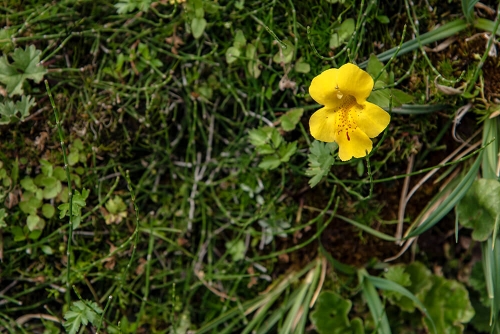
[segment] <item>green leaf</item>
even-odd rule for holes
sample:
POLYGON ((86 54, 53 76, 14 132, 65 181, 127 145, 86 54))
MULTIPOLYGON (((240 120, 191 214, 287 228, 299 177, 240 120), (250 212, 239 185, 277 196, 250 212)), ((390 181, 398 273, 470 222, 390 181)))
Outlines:
POLYGON ((31 192, 35 192, 38 188, 35 184, 33 179, 29 177, 24 177, 20 182, 22 188, 26 190, 31 192))
POLYGON ((191 30, 194 38, 197 39, 201 37, 206 27, 207 23, 207 21, 202 17, 195 17, 191 22, 191 30))
MULTIPOLYGON (((448 280, 442 277, 433 275, 431 280, 432 286, 425 298, 424 303, 429 313, 436 325, 437 333, 449 334, 462 333, 464 328, 462 324, 470 321, 473 317, 475 313, 470 301, 467 289, 460 283, 454 280, 448 280)), ((428 329, 431 327, 428 319, 424 317, 424 323, 428 329)))
POLYGON ((53 172, 53 166, 48 161, 44 159, 40 159, 39 161, 41 168, 42 173, 44 176, 51 177, 53 172))
POLYGON ((53 176, 57 179, 61 181, 65 181, 66 179, 66 173, 63 167, 58 166, 54 168, 53 172, 53 176))
POLYGON ((480 0, 463 0, 461 1, 462 5, 462 10, 466 19, 468 23, 472 23, 474 19, 474 8, 475 4, 480 0))
POLYGON ((246 57, 250 59, 252 59, 247 63, 247 68, 249 72, 252 77, 257 78, 261 75, 261 71, 259 67, 260 61, 257 60, 257 53, 256 46, 250 43, 246 45, 246 57))
POLYGON ((284 144, 286 145, 281 145, 278 151, 278 153, 280 157, 280 161, 283 162, 288 162, 293 154, 296 152, 297 148, 297 143, 296 141, 289 143, 284 144))
POLYGON ((379 22, 383 24, 387 24, 391 22, 390 21, 388 17, 384 15, 377 15, 376 18, 379 22))
POLYGON ((50 204, 46 203, 42 205, 42 214, 45 218, 49 219, 53 217, 55 213, 55 207, 50 204))
POLYGON ((285 39, 284 43, 286 46, 286 48, 283 48, 280 43, 279 45, 279 50, 275 55, 273 58, 273 61, 278 64, 282 63, 286 64, 290 63, 293 59, 294 52, 295 48, 291 41, 285 39))
POLYGON ((29 215, 26 222, 27 224, 27 226, 30 232, 36 230, 41 230, 43 229, 45 225, 45 221, 37 215, 29 215))
POLYGON ((350 323, 348 318, 348 314, 352 306, 352 301, 344 299, 334 292, 328 291, 322 291, 315 305, 314 311, 311 312, 310 319, 320 334, 337 334, 352 333, 350 330, 350 323))
POLYGON ((399 107, 403 105, 411 102, 414 100, 414 96, 408 94, 398 89, 390 88, 390 92, 392 96, 392 107, 399 107))
POLYGON ((341 42, 340 42, 338 33, 333 33, 330 38, 329 43, 329 47, 330 49, 334 49, 340 46, 341 42))
POLYGON ((261 128, 249 130, 249 136, 248 138, 250 143, 254 146, 259 146, 267 144, 269 142, 273 128, 269 127, 263 127, 261 128))
POLYGON ((24 229, 19 226, 13 226, 10 230, 11 233, 14 237, 14 241, 16 242, 23 241, 27 238, 26 237, 23 230, 24 229))
POLYGON ((54 181, 50 186, 46 186, 43 190, 43 198, 46 199, 51 199, 56 197, 62 190, 62 185, 60 181, 53 177, 49 178, 45 178, 51 180, 49 181, 54 181))
POLYGON ((272 155, 273 156, 268 156, 264 157, 262 161, 258 166, 258 167, 263 169, 270 170, 277 168, 281 163, 280 159, 276 156, 272 155))
POLYGON ((296 72, 306 74, 310 72, 310 65, 306 62, 304 61, 302 57, 300 58, 299 58, 295 64, 294 69, 296 72))
POLYGON ((371 54, 369 58, 366 70, 374 80, 378 76, 379 76, 377 82, 380 80, 382 82, 386 85, 390 83, 389 81, 389 77, 388 73, 384 70, 383 71, 384 65, 374 54, 371 54))
POLYGON ((239 49, 233 46, 234 47, 229 47, 226 51, 225 55, 226 57, 226 61, 229 65, 230 64, 236 61, 240 55, 241 53, 239 49))
POLYGON ((281 127, 282 127, 284 131, 290 131, 294 130, 296 126, 299 122, 304 112, 304 108, 295 108, 290 110, 286 113, 280 117, 281 127))
POLYGON ((468 282, 469 286, 471 287, 479 293, 479 302, 486 307, 490 307, 491 301, 488 294, 484 271, 482 262, 480 260, 473 265, 471 272, 468 282))
POLYGON ((37 196, 30 195, 32 196, 27 196, 19 203, 19 207, 23 212, 27 214, 36 215, 37 209, 41 207, 42 205, 42 200, 36 197, 37 196))
POLYGON ((118 15, 119 14, 124 14, 138 10, 145 12, 147 12, 148 11, 151 4, 151 0, 121 0, 116 4, 114 6, 117 10, 118 15))
POLYGON ((39 67, 41 51, 37 50, 33 44, 23 50, 20 47, 15 49, 12 55, 13 62, 11 64, 5 54, 1 59, 0 57, 0 82, 6 85, 7 92, 9 93, 9 96, 20 95, 24 95, 23 84, 26 79, 30 79, 38 83, 42 80, 45 73, 47 73, 47 69, 40 65, 39 67))
POLYGON ((119 213, 127 210, 127 207, 120 196, 116 195, 115 194, 114 198, 109 199, 106 203, 105 206, 109 213, 113 214, 117 214, 119 213))
POLYGON ((4 103, 0 103, 0 125, 4 124, 8 124, 15 121, 20 120, 24 120, 25 117, 29 116, 29 111, 31 107, 35 105, 34 98, 22 96, 20 101, 16 101, 15 105, 13 101, 7 101, 4 103))
MULTIPOLYGON (((78 228, 81 221, 81 210, 86 204, 86 200, 89 194, 89 190, 83 189, 81 194, 78 190, 76 190, 72 200, 72 215, 71 219, 73 222, 73 226, 75 229, 78 228)), ((58 206, 60 213, 59 217, 62 219, 66 216, 69 216, 69 203, 65 203, 58 206)))
POLYGON ((53 253, 54 253, 52 248, 51 247, 47 245, 43 245, 42 247, 41 245, 41 250, 47 255, 53 255, 53 253))
POLYGON ((69 153, 67 157, 69 166, 73 166, 79 162, 79 152, 76 150, 74 150, 69 153))
POLYGON ((5 212, 7 211, 3 208, 1 209, 0 210, 0 229, 8 227, 5 221, 5 218, 9 215, 5 212))
POLYGON ((235 262, 244 259, 246 248, 244 243, 243 240, 239 239, 240 240, 232 240, 225 242, 225 246, 228 252, 231 256, 234 263, 235 262))
POLYGON ((347 18, 344 22, 343 21, 338 31, 339 39, 341 43, 349 38, 353 35, 355 28, 355 20, 351 18, 347 18))
POLYGON ((271 143, 274 148, 278 148, 281 144, 283 142, 283 138, 277 130, 276 128, 272 128, 271 135, 271 143))
POLYGON ((257 146, 256 145, 256 149, 259 154, 263 155, 272 154, 273 154, 277 151, 269 144, 263 144, 265 145, 257 146))
POLYGON ((99 318, 99 314, 103 312, 101 308, 94 302, 86 301, 85 303, 82 301, 76 301, 71 305, 69 310, 63 315, 66 320, 64 326, 66 330, 69 334, 75 334, 80 330, 81 325, 86 326, 89 322, 94 325, 96 325, 99 318))
POLYGON ((233 45, 235 48, 242 49, 246 44, 246 39, 242 30, 238 29, 236 32, 236 34, 234 40, 233 45))
POLYGON ((494 179, 480 179, 475 181, 458 204, 456 208, 459 221, 464 227, 473 229, 472 238, 477 241, 485 241, 490 236, 494 226, 495 220, 500 214, 500 182, 494 179))
POLYGON ((308 156, 309 166, 305 173, 309 176, 313 177, 309 181, 310 186, 313 187, 319 183, 325 175, 326 176, 329 172, 331 167, 334 163, 334 159, 331 153, 339 147, 336 143, 323 143, 318 141, 314 141, 311 146, 309 155, 308 156))

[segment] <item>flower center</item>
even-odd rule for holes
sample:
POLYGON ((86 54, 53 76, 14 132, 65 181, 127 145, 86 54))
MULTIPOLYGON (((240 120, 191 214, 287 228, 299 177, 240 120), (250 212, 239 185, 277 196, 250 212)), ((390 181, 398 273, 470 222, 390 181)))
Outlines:
POLYGON ((354 113, 358 112, 357 107, 358 106, 356 100, 353 96, 349 95, 345 95, 339 90, 337 90, 337 97, 340 101, 338 106, 335 111, 338 112, 337 136, 344 136, 349 142, 351 139, 349 133, 357 129, 357 125, 355 121, 356 118, 354 113))

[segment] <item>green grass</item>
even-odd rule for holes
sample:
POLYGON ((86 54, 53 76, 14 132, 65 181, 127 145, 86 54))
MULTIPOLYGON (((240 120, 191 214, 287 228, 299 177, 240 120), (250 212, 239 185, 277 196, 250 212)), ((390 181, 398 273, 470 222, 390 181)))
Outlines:
POLYGON ((166 333, 326 333, 319 315, 332 306, 333 321, 346 333, 416 333, 435 328, 471 333, 489 332, 490 324, 471 316, 472 304, 493 309, 492 332, 498 329, 497 255, 491 234, 487 241, 471 240, 471 229, 455 229, 454 208, 478 176, 498 180, 498 118, 486 119, 499 105, 488 89, 498 75, 498 61, 486 54, 486 43, 475 49, 463 40, 484 31, 499 33, 497 16, 473 8, 474 1, 429 2, 431 7, 404 5, 384 13, 389 4, 383 1, 244 1, 189 0, 179 5, 164 1, 121 1, 119 6, 105 1, 67 0, 53 3, 4 1, 0 7, 2 63, 0 109, 0 330, 7 333, 57 332, 166 333), (321 154, 335 157, 311 189, 310 152, 314 140, 309 133, 308 118, 318 107, 307 93, 311 80, 322 71, 351 61, 373 70, 368 60, 374 53, 386 66, 374 75, 383 81, 378 93, 414 97, 401 106, 395 98, 384 100, 392 118, 388 128, 376 141, 369 158, 340 162, 333 147, 321 146, 321 154), (458 109, 471 102, 471 108, 456 130, 465 141, 477 130, 484 135, 470 140, 480 145, 442 161, 462 144, 452 138, 453 121, 458 109), (415 192, 402 215, 398 214, 406 180, 410 190, 428 171, 438 172, 415 192), (383 262, 402 250, 395 242, 398 225, 405 238, 420 237, 396 262, 383 262), (13 93, 5 80, 6 64, 18 64, 11 76, 24 75, 20 91, 13 93), (437 53, 425 50, 454 35, 458 43, 437 53), (30 46, 41 53, 31 55, 32 67, 24 66, 15 52, 27 57, 30 46), (462 94, 448 95, 434 85, 435 78, 439 84, 462 89, 462 94), (453 305, 439 304, 454 289, 463 293, 453 305), (276 151, 265 153, 255 142, 263 135, 276 151), (481 247, 483 271, 471 271, 481 247), (328 305, 328 290, 343 306, 328 305), (421 277, 432 283, 417 285, 421 277), (449 308, 446 318, 439 310, 449 308), (455 243, 456 230, 461 242, 455 243))

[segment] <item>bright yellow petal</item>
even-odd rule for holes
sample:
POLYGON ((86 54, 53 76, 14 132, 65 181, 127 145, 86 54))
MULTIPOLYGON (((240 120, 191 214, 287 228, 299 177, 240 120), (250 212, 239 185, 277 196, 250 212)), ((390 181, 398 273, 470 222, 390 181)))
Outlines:
POLYGON ((339 156, 342 161, 349 161, 352 157, 356 158, 360 158, 365 156, 371 152, 373 146, 372 142, 367 135, 358 128, 351 131, 342 131, 340 135, 337 136, 336 140, 339 146, 339 156))
MULTIPOLYGON (((340 67, 336 79, 336 83, 341 94, 346 95, 350 95, 356 98, 357 103, 360 104, 364 103, 370 94, 373 88, 374 84, 372 77, 366 72, 362 70, 357 66, 351 63, 347 63, 340 67)), ((335 94, 332 95, 335 97, 335 94)))
POLYGON ((365 133, 368 137, 373 138, 380 134, 388 125, 390 121, 390 115, 384 110, 378 106, 372 103, 366 102, 362 106, 358 106, 353 110, 355 117, 354 121, 359 129, 365 133))
POLYGON ((338 99, 336 95, 337 77, 340 69, 330 69, 323 72, 317 76, 313 79, 309 88, 309 92, 312 98, 318 103, 324 105, 334 105, 338 103, 338 99))
POLYGON ((312 136, 317 140, 325 142, 331 142, 335 141, 336 118, 335 112, 328 108, 324 107, 315 112, 311 117, 309 121, 310 131, 312 136))

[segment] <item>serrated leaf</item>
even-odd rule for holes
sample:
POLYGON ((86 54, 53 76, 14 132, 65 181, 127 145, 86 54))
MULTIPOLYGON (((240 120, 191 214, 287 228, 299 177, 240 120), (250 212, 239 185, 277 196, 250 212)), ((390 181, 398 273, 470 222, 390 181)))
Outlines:
POLYGON ((227 252, 231 255, 233 262, 235 262, 244 259, 246 248, 244 243, 243 240, 239 239, 240 240, 231 240, 226 242, 225 245, 227 252))
POLYGON ((311 145, 310 152, 308 156, 309 166, 305 173, 308 176, 312 177, 309 181, 310 186, 313 187, 319 183, 323 177, 327 175, 335 161, 331 153, 339 147, 336 143, 323 143, 318 141, 314 141, 311 145))
POLYGON ((22 96, 21 100, 15 103, 12 101, 7 101, 4 103, 0 103, 0 124, 7 124, 13 121, 18 120, 24 120, 25 117, 29 116, 29 111, 31 107, 35 105, 34 98, 22 96))
POLYGON ((282 127, 284 131, 290 131, 294 129, 299 122, 304 112, 304 108, 295 108, 288 111, 288 112, 281 116, 280 120, 281 124, 281 128, 282 127))
POLYGON ((283 138, 277 130, 276 128, 272 128, 271 135, 271 143, 274 148, 278 148, 281 144, 283 142, 283 138))
POLYGON ((264 155, 273 154, 277 151, 275 149, 270 146, 272 145, 267 144, 263 144, 265 145, 256 146, 256 149, 259 154, 264 155))
POLYGON ((268 156, 264 157, 260 164, 259 163, 258 167, 263 169, 270 170, 277 168, 281 163, 280 159, 276 156, 272 155, 273 156, 268 156))
POLYGON ((283 162, 288 162, 293 154, 295 154, 295 153, 297 149, 297 142, 295 141, 290 143, 288 143, 280 146, 278 153, 280 157, 280 161, 283 162))
POLYGON ((473 229, 472 238, 477 241, 484 241, 490 236, 494 226, 495 220, 500 214, 500 182, 494 179, 479 179, 474 182, 465 195, 458 204, 456 208, 457 213, 460 224, 467 228, 473 229))
POLYGON ((98 315, 103 312, 101 308, 94 302, 85 301, 87 302, 77 301, 71 305, 69 310, 63 315, 66 320, 64 326, 69 334, 76 334, 79 330, 82 325, 86 326, 89 322, 94 325, 96 324, 96 320, 98 320, 98 315))
POLYGON ((249 142, 254 146, 260 146, 268 143, 269 138, 270 140, 271 133, 271 129, 273 128, 268 127, 264 127, 262 128, 261 128, 249 130, 249 142))
POLYGON ((207 24, 207 21, 202 17, 195 17, 191 22, 191 30, 194 38, 197 39, 201 37, 202 36, 207 24))
POLYGON ((6 85, 7 91, 11 97, 15 95, 23 95, 23 84, 26 79, 30 79, 38 83, 42 80, 45 73, 47 73, 47 69, 39 65, 41 51, 37 50, 34 45, 31 45, 24 50, 17 48, 13 51, 12 58, 13 62, 11 64, 5 54, 1 59, 0 57, 0 82, 6 85))

